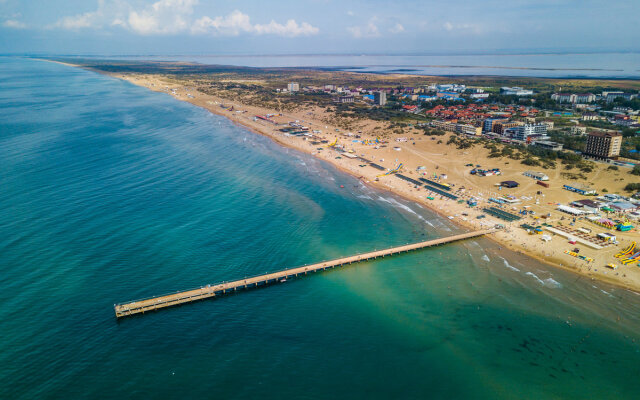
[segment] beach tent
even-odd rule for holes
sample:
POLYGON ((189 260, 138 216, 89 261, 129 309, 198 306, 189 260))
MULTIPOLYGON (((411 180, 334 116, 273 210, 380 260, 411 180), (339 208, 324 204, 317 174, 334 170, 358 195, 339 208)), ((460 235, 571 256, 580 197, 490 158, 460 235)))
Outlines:
POLYGON ((573 215, 581 215, 585 213, 584 211, 571 207, 563 205, 561 205, 557 207, 557 210, 573 215))

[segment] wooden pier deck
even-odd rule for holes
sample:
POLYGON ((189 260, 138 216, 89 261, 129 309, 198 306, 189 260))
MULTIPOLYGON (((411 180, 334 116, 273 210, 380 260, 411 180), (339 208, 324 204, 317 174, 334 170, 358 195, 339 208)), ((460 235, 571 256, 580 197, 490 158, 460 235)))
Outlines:
POLYGON ((126 303, 114 305, 116 318, 124 317, 214 297, 239 290, 262 286, 270 283, 281 282, 289 278, 359 262, 444 244, 485 235, 494 232, 495 228, 476 231, 390 248, 356 255, 304 266, 292 268, 233 281, 204 286, 199 288, 178 292, 171 294, 143 299, 126 303))

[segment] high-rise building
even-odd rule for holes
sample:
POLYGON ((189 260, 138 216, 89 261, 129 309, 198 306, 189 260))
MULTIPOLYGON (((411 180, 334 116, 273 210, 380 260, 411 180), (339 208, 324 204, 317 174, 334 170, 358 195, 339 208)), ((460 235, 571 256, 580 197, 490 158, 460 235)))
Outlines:
POLYGON ((588 134, 584 154, 590 156, 609 159, 612 158, 616 158, 619 156, 622 142, 622 134, 618 132, 607 132, 595 131, 588 134))
POLYGON ((560 103, 577 103, 579 104, 590 103, 596 100, 596 96, 594 94, 590 93, 571 94, 567 93, 554 93, 551 97, 551 99, 556 101, 560 103))
POLYGON ((298 92, 299 90, 299 83, 293 82, 292 82, 287 85, 288 92, 298 92))
POLYGON ((386 92, 382 91, 379 91, 374 93, 374 103, 377 105, 384 106, 386 103, 386 92))

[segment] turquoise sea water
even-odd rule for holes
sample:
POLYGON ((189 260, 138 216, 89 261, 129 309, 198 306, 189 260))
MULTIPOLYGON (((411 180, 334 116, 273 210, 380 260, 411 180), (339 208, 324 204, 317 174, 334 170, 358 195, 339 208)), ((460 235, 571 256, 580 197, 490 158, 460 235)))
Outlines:
POLYGON ((121 399, 228 398, 435 398, 613 398, 637 398, 640 393, 640 319, 637 312, 640 296, 572 275, 505 251, 485 238, 361 264, 237 295, 115 321, 113 303, 447 234, 459 231, 449 221, 387 193, 376 191, 307 155, 288 150, 204 110, 121 81, 79 69, 35 60, 0 59, 0 399, 116 398, 121 399))

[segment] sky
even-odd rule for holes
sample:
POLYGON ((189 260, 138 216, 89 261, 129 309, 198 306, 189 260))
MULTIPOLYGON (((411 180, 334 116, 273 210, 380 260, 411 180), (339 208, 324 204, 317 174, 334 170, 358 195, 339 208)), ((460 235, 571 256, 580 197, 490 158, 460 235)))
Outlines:
POLYGON ((107 55, 220 54, 394 54, 443 54, 496 52, 599 51, 640 51, 640 1, 636 0, 445 0, 368 0, 119 0, 0 0, 0 54, 103 54, 107 55))

